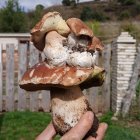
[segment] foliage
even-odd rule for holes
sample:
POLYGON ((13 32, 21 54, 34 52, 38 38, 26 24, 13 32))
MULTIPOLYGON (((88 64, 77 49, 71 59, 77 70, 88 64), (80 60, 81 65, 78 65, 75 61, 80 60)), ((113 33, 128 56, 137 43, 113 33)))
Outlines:
POLYGON ((122 20, 127 19, 131 17, 131 15, 129 11, 125 10, 126 11, 123 11, 120 13, 119 20, 122 20))
POLYGON ((137 30, 135 26, 132 22, 128 22, 127 20, 125 21, 121 24, 121 29, 122 31, 126 31, 130 33, 135 33, 136 29, 137 30))
POLYGON ((136 3, 136 0, 118 0, 118 2, 119 2, 123 5, 132 5, 136 3))
MULTIPOLYGON (((71 6, 72 4, 72 6, 76 5, 76 2, 75 0, 62 0, 62 4, 65 6, 71 6)), ((78 4, 79 0, 77 2, 78 4)))
POLYGON ((9 0, 6 2, 6 6, 0 10, 0 32, 26 32, 28 28, 27 21, 25 14, 22 10, 20 6, 19 5, 18 0, 9 0))
POLYGON ((135 11, 135 15, 136 15, 140 14, 140 2, 136 2, 134 9, 135 11))
POLYGON ((102 22, 106 20, 107 18, 104 14, 103 12, 99 11, 94 11, 93 14, 93 19, 98 21, 102 21, 102 22))
POLYGON ((81 14, 80 18, 85 21, 93 19, 93 12, 91 8, 89 7, 84 7, 81 13, 81 14))
POLYGON ((44 10, 44 6, 40 4, 36 6, 35 11, 31 14, 32 15, 28 17, 30 17, 29 22, 30 20, 30 28, 31 28, 42 18, 44 10))
POLYGON ((89 21, 85 23, 91 28, 89 29, 93 29, 92 30, 96 36, 99 36, 101 33, 100 27, 101 29, 100 24, 98 21, 89 21))
POLYGON ((136 97, 134 98, 133 99, 130 107, 129 114, 129 118, 131 118, 131 119, 140 121, 140 79, 139 79, 136 84, 135 93, 136 93, 136 97))
POLYGON ((101 21, 105 21, 106 20, 106 16, 100 11, 94 11, 89 7, 84 7, 81 13, 80 18, 85 21, 95 19, 93 20, 101 21))
POLYGON ((140 79, 139 79, 136 86, 136 97, 139 98, 140 94, 140 79))
POLYGON ((70 0, 62 0, 62 4, 65 6, 70 6, 70 0))

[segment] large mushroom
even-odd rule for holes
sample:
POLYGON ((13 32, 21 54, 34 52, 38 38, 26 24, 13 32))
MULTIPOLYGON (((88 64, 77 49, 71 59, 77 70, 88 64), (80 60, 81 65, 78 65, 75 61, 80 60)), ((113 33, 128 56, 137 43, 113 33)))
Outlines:
MULTIPOLYGON (((97 51, 96 46, 98 43, 98 48, 102 48, 101 43, 97 42, 97 44, 93 41, 95 37, 92 32, 81 20, 74 18, 68 20, 67 23, 69 27, 71 32, 66 36, 64 34, 60 34, 56 28, 48 26, 49 21, 46 17, 46 20, 41 20, 40 23, 42 23, 39 27, 37 31, 35 25, 35 32, 41 32, 43 23, 45 30, 43 33, 44 42, 44 46, 41 45, 41 49, 39 45, 35 46, 44 53, 46 57, 45 61, 37 64, 31 68, 26 71, 21 80, 19 84, 21 88, 22 88, 28 91, 45 90, 50 90, 51 98, 51 102, 52 118, 54 127, 59 134, 62 135, 64 134, 77 124, 79 120, 84 113, 88 111, 92 111, 88 101, 84 94, 82 92, 83 89, 89 88, 95 86, 101 86, 104 80, 104 69, 100 68, 95 65, 96 51, 97 51), (93 49, 92 53, 88 52, 87 47, 93 44, 95 45, 91 47, 93 49), (80 54, 77 56, 73 56, 73 59, 70 59, 71 55, 76 53, 80 54), (77 49, 82 46, 85 49, 77 49), (84 59, 82 59, 83 53, 85 53, 84 59), (91 64, 87 61, 91 60, 91 64), (50 31, 48 27, 52 29, 50 31), (79 28, 76 26, 79 25, 79 28)), ((94 114, 94 121, 92 127, 86 135, 85 138, 91 135, 96 137, 96 131, 99 125, 97 117, 94 114)), ((33 40, 35 45, 36 42, 38 45, 41 40, 42 42, 42 37, 38 40, 33 40)), ((49 15, 53 16, 58 12, 54 12, 49 15)), ((56 23, 55 18, 53 18, 51 22, 56 23)))

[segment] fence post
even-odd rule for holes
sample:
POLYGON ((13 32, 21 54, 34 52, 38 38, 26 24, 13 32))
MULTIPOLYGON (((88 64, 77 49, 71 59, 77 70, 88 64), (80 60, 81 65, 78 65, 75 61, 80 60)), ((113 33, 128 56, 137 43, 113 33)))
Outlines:
MULTIPOLYGON (((18 67, 19 65, 18 72, 18 81, 22 79, 21 78, 26 70, 27 68, 27 44, 25 44, 21 43, 20 45, 19 43, 18 50, 19 55, 18 60, 19 58, 18 67)), ((18 86, 18 110, 21 111, 25 111, 27 109, 26 98, 26 91, 22 89, 18 86)))
MULTIPOLYGON (((99 89, 98 87, 92 87, 88 89, 87 90, 87 97, 89 102, 91 106, 91 107, 95 113, 98 113, 98 109, 99 101, 98 103, 99 97, 98 95, 99 89)), ((98 66, 99 58, 99 54, 97 54, 97 58, 96 61, 97 59, 96 63, 98 66)))
POLYGON ((40 101, 40 108, 43 109, 44 112, 50 112, 50 91, 48 90, 42 90, 40 96, 41 94, 40 101))
POLYGON ((3 97, 2 95, 3 93, 3 86, 2 88, 3 80, 3 73, 2 60, 2 44, 0 47, 0 113, 2 110, 2 103, 3 99, 2 101, 3 97))
POLYGON ((120 113, 123 99, 126 93, 123 91, 126 91, 129 87, 130 82, 133 72, 134 69, 133 68, 135 62, 136 52, 136 40, 127 32, 122 32, 121 34, 116 40, 113 44, 112 49, 112 78, 111 76, 112 84, 112 110, 116 112, 115 115, 117 115, 120 113))
MULTIPOLYGON (((29 64, 30 68, 31 67, 36 64, 39 60, 39 51, 34 47, 32 43, 30 43, 30 51, 29 64)), ((37 90, 36 92, 29 92, 30 96, 30 110, 33 111, 38 111, 38 104, 39 106, 38 98, 39 94, 37 90)))
POLYGON ((6 111, 14 111, 14 99, 15 101, 14 96, 14 44, 7 44, 6 47, 6 111))
MULTIPOLYGON (((50 91, 48 90, 42 90, 39 95, 39 109, 44 111, 45 112, 50 112, 50 91)), ((45 57, 44 53, 39 54, 41 55, 41 61, 44 61, 45 57)))
POLYGON ((110 44, 106 46, 105 47, 103 53, 103 66, 106 72, 105 80, 103 85, 102 98, 103 99, 102 102, 103 102, 102 107, 102 111, 105 112, 106 112, 110 110, 110 66, 111 52, 111 46, 110 44))

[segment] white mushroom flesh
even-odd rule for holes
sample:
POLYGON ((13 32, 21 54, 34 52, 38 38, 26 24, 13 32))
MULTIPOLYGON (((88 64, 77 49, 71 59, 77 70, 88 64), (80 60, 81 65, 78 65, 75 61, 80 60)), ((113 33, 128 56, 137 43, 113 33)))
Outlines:
POLYGON ((83 38, 77 37, 72 33, 70 34, 69 35, 67 41, 67 46, 70 51, 69 56, 68 54, 67 64, 71 66, 87 67, 91 67, 94 66, 94 65, 96 61, 97 51, 94 52, 96 53, 91 54, 89 51, 88 53, 86 49, 89 42, 90 41, 86 38, 83 38))
POLYGON ((68 65, 73 66, 87 67, 91 67, 93 63, 92 59, 93 61, 91 53, 87 52, 74 52, 70 54, 67 61, 68 65))
POLYGON ((91 54, 93 53, 87 52, 87 50, 86 49, 89 42, 90 41, 86 38, 81 38, 74 35, 73 33, 69 34, 68 38, 67 39, 59 34, 55 31, 50 31, 46 36, 46 43, 45 47, 43 51, 48 61, 49 65, 56 66, 61 66, 67 64, 70 66, 88 67, 93 67, 96 61, 97 51, 94 52, 96 53, 91 54))
POLYGON ((63 44, 62 42, 67 39, 57 33, 56 31, 51 31, 53 32, 49 32, 46 36, 46 43, 45 47, 43 51, 45 55, 48 60, 49 64, 55 66, 60 66, 66 64, 66 61, 68 57, 68 49, 64 47, 63 48, 63 44))

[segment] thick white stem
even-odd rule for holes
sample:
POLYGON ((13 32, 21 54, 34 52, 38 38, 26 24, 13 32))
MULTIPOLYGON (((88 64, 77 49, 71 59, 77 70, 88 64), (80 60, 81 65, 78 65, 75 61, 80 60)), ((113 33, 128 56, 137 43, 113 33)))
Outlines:
POLYGON ((87 99, 83 94, 79 86, 74 86, 72 87, 67 89, 63 89, 55 88, 51 90, 51 96, 52 100, 51 101, 51 105, 53 121, 54 126, 57 131, 60 135, 62 135, 68 131, 78 123, 80 118, 85 112, 90 110, 91 112, 91 108, 90 107, 87 99))

